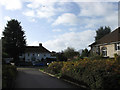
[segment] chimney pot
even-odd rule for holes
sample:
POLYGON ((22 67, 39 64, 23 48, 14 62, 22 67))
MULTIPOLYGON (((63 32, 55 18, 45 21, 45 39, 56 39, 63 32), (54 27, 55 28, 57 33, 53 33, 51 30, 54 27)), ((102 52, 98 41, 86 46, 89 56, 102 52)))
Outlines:
POLYGON ((39 43, 39 46, 42 46, 42 43, 39 43))

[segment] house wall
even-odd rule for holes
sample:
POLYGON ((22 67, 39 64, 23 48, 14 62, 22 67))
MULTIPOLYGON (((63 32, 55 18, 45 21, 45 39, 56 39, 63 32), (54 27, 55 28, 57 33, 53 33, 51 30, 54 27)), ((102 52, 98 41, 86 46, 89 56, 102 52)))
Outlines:
POLYGON ((19 57, 21 58, 25 58, 26 63, 27 62, 31 62, 32 61, 32 57, 34 56, 35 57, 35 61, 41 61, 42 57, 43 59, 50 58, 51 57, 50 53, 29 53, 29 56, 28 53, 24 53, 26 54, 21 54, 23 55, 19 57), (34 54, 35 55, 33 55, 33 54, 34 54))
POLYGON ((108 57, 113 58, 115 53, 118 53, 116 54, 120 55, 120 50, 115 50, 115 44, 108 44, 110 45, 106 45, 100 46, 100 52, 102 52, 101 49, 103 47, 107 47, 107 56, 110 56, 108 57))

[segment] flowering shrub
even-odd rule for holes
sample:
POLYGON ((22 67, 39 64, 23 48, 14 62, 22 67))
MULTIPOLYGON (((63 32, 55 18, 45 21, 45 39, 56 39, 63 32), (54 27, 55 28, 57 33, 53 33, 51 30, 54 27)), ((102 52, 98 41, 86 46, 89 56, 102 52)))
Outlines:
POLYGON ((55 62, 49 65, 48 69, 53 73, 55 74, 56 73, 61 73, 63 78, 65 78, 76 81, 78 83, 83 84, 87 86, 91 89, 98 90, 104 90, 108 89, 110 90, 115 89, 119 89, 120 87, 120 63, 117 62, 117 60, 109 60, 111 59, 103 60, 94 60, 84 59, 82 60, 75 61, 63 62, 55 62))
POLYGON ((50 64, 46 70, 48 72, 53 74, 57 74, 61 72, 60 71, 63 66, 63 62, 54 62, 50 64))

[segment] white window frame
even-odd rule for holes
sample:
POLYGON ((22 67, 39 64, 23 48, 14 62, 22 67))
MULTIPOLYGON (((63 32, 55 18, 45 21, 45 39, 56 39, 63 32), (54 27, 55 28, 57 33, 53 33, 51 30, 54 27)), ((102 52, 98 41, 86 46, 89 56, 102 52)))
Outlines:
POLYGON ((103 57, 107 57, 107 51, 107 47, 103 47, 101 48, 106 48, 106 49, 102 49, 102 53, 103 57), (105 54, 106 55, 103 55, 103 51, 105 54))
POLYGON ((117 48, 117 52, 118 50, 119 52, 120 48, 117 47, 120 47, 120 43, 118 43, 116 44, 117 48))

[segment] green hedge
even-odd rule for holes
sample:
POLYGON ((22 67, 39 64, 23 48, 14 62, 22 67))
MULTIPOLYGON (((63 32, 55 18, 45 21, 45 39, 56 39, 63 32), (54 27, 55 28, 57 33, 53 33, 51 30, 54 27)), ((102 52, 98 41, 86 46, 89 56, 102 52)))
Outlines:
POLYGON ((2 88, 12 88, 14 79, 16 78, 17 73, 16 66, 8 65, 3 65, 2 68, 2 88))
POLYGON ((49 67, 47 69, 50 73, 55 74, 61 73, 61 75, 64 79, 65 78, 78 82, 77 83, 83 84, 87 86, 88 86, 89 89, 96 90, 103 90, 110 89, 108 90, 119 89, 120 87, 120 65, 117 60, 78 60, 80 61, 60 62, 55 62, 49 65, 49 67))

